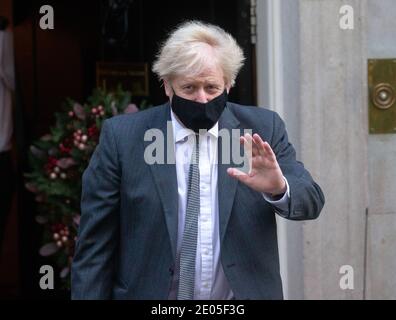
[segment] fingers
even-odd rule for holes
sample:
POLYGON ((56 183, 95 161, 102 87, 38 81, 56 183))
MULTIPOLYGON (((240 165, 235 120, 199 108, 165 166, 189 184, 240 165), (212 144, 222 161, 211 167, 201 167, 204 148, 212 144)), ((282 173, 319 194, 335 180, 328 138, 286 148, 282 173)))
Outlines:
POLYGON ((247 148, 251 148, 252 152, 252 155, 255 157, 259 155, 263 156, 272 161, 276 161, 276 157, 272 149, 268 143, 269 142, 264 142, 261 137, 257 134, 254 134, 253 137, 248 133, 244 134, 246 135, 240 137, 240 141, 242 145, 243 143, 247 148))
POLYGON ((272 149, 268 143, 269 142, 264 142, 258 134, 254 134, 253 136, 253 140, 255 143, 255 144, 259 146, 259 150, 260 154, 265 155, 265 156, 273 161, 277 160, 276 159, 276 157, 272 149))
POLYGON ((249 151, 251 150, 253 156, 257 156, 260 154, 258 149, 254 142, 253 141, 252 137, 249 135, 245 134, 245 136, 241 136, 240 139, 241 144, 243 144, 248 150, 249 151))
POLYGON ((245 136, 240 137, 239 140, 244 146, 247 150, 248 154, 250 154, 251 153, 254 157, 259 155, 260 154, 258 149, 256 145, 253 142, 252 136, 249 136, 245 134, 245 136))

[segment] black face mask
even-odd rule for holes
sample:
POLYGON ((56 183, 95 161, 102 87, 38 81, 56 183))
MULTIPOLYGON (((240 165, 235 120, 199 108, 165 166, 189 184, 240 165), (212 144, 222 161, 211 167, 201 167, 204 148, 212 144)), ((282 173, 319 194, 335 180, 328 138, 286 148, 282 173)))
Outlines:
POLYGON ((225 109, 228 96, 225 89, 224 92, 220 95, 210 101, 206 103, 201 103, 186 99, 185 99, 174 94, 172 98, 171 107, 173 111, 184 125, 186 127, 198 133, 200 129, 204 129, 208 130, 213 127, 220 117, 224 109, 225 109))

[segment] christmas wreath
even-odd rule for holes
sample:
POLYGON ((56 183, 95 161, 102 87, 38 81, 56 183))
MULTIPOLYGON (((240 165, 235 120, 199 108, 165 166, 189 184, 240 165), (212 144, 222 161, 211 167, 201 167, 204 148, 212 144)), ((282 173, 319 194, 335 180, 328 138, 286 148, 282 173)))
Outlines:
POLYGON ((118 114, 135 112, 147 106, 144 101, 138 110, 136 104, 131 104, 131 94, 119 88, 114 92, 108 93, 100 89, 95 90, 92 96, 88 98, 87 103, 82 105, 70 99, 66 100, 64 111, 55 114, 56 125, 50 129, 50 133, 35 141, 30 148, 29 157, 31 172, 26 174, 26 188, 34 193, 38 214, 35 221, 43 225, 43 244, 39 251, 41 256, 53 256, 63 283, 68 288, 70 284, 70 269, 73 256, 80 216, 81 177, 98 142, 101 128, 104 120, 118 114))

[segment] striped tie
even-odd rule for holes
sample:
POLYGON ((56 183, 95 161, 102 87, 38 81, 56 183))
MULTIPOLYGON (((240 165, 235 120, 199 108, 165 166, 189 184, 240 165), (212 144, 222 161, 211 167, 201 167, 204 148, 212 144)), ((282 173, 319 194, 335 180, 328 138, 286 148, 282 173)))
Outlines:
POLYGON ((184 230, 180 254, 180 268, 178 294, 177 299, 180 300, 192 300, 194 296, 195 267, 198 227, 198 218, 200 211, 200 186, 199 182, 200 178, 199 171, 199 135, 195 134, 195 146, 192 153, 191 162, 189 168, 187 199, 185 222, 184 230))

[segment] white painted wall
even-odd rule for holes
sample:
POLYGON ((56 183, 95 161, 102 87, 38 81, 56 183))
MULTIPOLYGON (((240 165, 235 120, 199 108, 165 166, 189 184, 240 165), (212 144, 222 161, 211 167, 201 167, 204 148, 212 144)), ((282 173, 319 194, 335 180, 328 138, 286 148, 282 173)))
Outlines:
MULTIPOLYGON (((369 190, 370 200, 368 213, 367 258, 367 283, 366 298, 371 299, 396 299, 396 190, 396 134, 376 134, 369 135, 368 146, 369 172, 369 190)), ((396 43, 395 39, 396 25, 396 0, 368 0, 367 18, 368 24, 368 39, 367 44, 368 58, 396 58, 396 43)))
POLYGON ((336 0, 329 1, 323 0, 312 1, 300 0, 301 48, 301 128, 301 152, 305 163, 320 183, 326 196, 326 205, 321 217, 315 224, 304 224, 304 280, 305 298, 314 299, 362 299, 364 294, 366 209, 368 205, 367 121, 366 24, 366 0, 352 0, 348 1, 336 0), (354 30, 342 30, 339 26, 340 15, 339 10, 346 3, 354 8, 354 30), (340 276, 339 271, 342 265, 351 265, 354 270, 354 290, 342 290, 339 285, 340 276))
MULTIPOLYGON (((271 1, 257 0, 257 28, 258 32, 257 49, 258 101, 260 105, 278 112, 285 122, 291 143, 293 144, 299 158, 299 138, 300 134, 299 127, 299 121, 295 121, 300 107, 298 81, 299 83, 299 30, 298 1, 293 0, 271 1)), ((302 224, 277 217, 279 250, 280 254, 280 260, 285 299, 303 299, 302 264, 303 260, 302 241, 302 224)))
POLYGON ((259 103, 278 111, 286 123, 291 141, 297 150, 297 158, 302 161, 322 188, 326 197, 326 204, 319 220, 300 223, 281 221, 279 225, 279 243, 285 294, 288 299, 362 299, 364 294, 366 210, 368 206, 368 161, 367 156, 368 134, 367 128, 366 45, 367 26, 366 17, 366 0, 350 0, 346 3, 354 7, 355 21, 355 30, 343 30, 339 28, 339 8, 347 2, 340 0, 258 0, 257 13, 258 30, 257 54, 259 103), (340 276, 339 271, 342 265, 351 265, 354 269, 354 290, 342 290, 339 285, 340 276))

